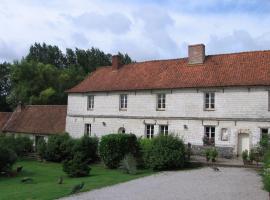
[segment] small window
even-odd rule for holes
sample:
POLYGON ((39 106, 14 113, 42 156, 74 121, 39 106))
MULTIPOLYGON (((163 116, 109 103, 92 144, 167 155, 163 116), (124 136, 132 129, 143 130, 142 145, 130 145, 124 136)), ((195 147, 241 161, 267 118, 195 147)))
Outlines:
POLYGON ((91 136, 91 124, 85 124, 85 135, 90 136, 91 136))
POLYGON ((164 135, 168 135, 168 125, 160 125, 159 128, 159 134, 164 135))
POLYGON ((261 128, 261 138, 268 138, 268 134, 269 134, 268 128, 261 128))
POLYGON ((126 132, 124 127, 120 127, 118 130, 118 133, 125 133, 126 132))
POLYGON ((120 104, 120 110, 126 110, 127 108, 127 94, 121 94, 120 97, 120 101, 119 106, 120 104))
POLYGON ((95 96, 91 95, 89 96, 88 97, 88 110, 93 110, 94 108, 94 97, 95 96))
POLYGON ((205 110, 214 110, 215 108, 215 93, 213 92, 209 92, 211 93, 205 93, 205 110))
POLYGON ((146 127, 146 138, 149 138, 150 139, 154 137, 154 125, 151 124, 147 124, 146 127))
POLYGON ((229 139, 229 130, 226 128, 222 128, 221 131, 221 141, 228 141, 229 139))
POLYGON ((166 106, 166 94, 158 94, 157 97, 157 110, 165 110, 166 106))
POLYGON ((215 127, 213 126, 205 126, 205 131, 203 141, 205 146, 206 145, 214 145, 215 143, 215 127))

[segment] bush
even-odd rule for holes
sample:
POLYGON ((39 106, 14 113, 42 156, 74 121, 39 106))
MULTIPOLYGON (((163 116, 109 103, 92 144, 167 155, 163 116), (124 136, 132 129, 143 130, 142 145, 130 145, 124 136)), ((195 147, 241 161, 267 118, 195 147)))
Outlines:
POLYGON ((88 166, 87 161, 85 161, 83 157, 80 153, 76 153, 73 158, 74 159, 68 160, 66 160, 63 164, 63 171, 67 173, 70 177, 81 177, 88 176, 90 172, 91 168, 88 166))
POLYGON ((83 160, 84 160, 88 162, 88 163, 92 163, 98 160, 98 142, 99 142, 97 137, 95 137, 83 136, 83 137, 76 141, 72 150, 73 152, 73 154, 75 154, 79 151, 83 158, 83 160))
POLYGON ((121 160, 123 159, 126 154, 130 153, 136 157, 138 156, 139 150, 139 145, 137 139, 137 137, 133 134, 110 134, 102 137, 101 140, 99 150, 101 158, 106 166, 110 168, 118 168, 121 160))
POLYGON ((161 135, 154 138, 151 143, 147 144, 145 147, 144 153, 146 153, 144 161, 147 167, 148 167, 155 170, 160 170, 173 169, 180 168, 184 167, 185 159, 185 147, 183 141, 177 137, 172 135, 164 136, 161 135))
POLYGON ((242 152, 242 157, 243 161, 247 161, 248 159, 248 151, 246 150, 242 152))
POLYGON ((74 144, 74 140, 70 138, 71 137, 67 134, 63 134, 61 135, 57 135, 49 136, 47 144, 47 147, 45 155, 45 159, 49 161, 57 162, 61 162, 67 159, 71 159, 72 157, 72 149, 74 144))
POLYGON ((43 159, 46 159, 46 155, 47 145, 44 139, 40 139, 38 142, 36 147, 38 155, 43 159))
POLYGON ((210 148, 206 148, 204 151, 204 152, 207 162, 211 159, 211 149, 210 148))
POLYGON ((139 145, 140 155, 138 161, 138 167, 145 168, 149 168, 149 166, 147 166, 148 160, 150 159, 152 146, 153 144, 153 140, 144 138, 143 139, 139 139, 139 145))
POLYGON ((33 144, 32 140, 28 137, 24 137, 20 136, 19 137, 9 136, 1 136, 0 139, 0 146, 5 147, 14 151, 17 155, 17 156, 21 156, 25 154, 33 151, 33 144))
POLYGON ((265 152, 263 163, 264 162, 263 168, 264 166, 263 179, 264 189, 270 193, 270 150, 269 150, 265 152))
POLYGON ((17 157, 15 152, 12 150, 6 147, 4 147, 0 146, 0 172, 8 172, 12 169, 12 165, 16 162, 17 157))
POLYGON ((216 148, 212 148, 210 153, 210 157, 213 163, 214 161, 215 163, 216 159, 217 155, 218 157, 218 152, 216 148))

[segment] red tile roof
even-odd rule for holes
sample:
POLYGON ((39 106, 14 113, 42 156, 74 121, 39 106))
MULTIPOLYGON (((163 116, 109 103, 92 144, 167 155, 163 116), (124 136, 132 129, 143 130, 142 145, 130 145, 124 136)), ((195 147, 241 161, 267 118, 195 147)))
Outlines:
POLYGON ((65 132, 66 116, 67 110, 67 106, 63 105, 30 105, 22 107, 21 111, 17 108, 12 114, 7 122, 3 128, 3 132, 25 133, 42 134, 52 134, 63 133, 65 132))
POLYGON ((204 87, 215 87, 238 86, 270 86, 270 50, 266 51, 258 51, 227 54, 213 55, 206 56, 205 60, 203 64, 196 64, 192 65, 188 64, 188 58, 140 62, 123 66, 117 70, 113 70, 111 66, 99 68, 99 69, 89 75, 84 81, 67 91, 71 93, 79 93, 101 91, 119 91, 132 90, 155 89, 193 88, 204 87))
POLYGON ((2 132, 2 129, 7 122, 10 117, 12 113, 13 112, 0 112, 0 132, 2 132))

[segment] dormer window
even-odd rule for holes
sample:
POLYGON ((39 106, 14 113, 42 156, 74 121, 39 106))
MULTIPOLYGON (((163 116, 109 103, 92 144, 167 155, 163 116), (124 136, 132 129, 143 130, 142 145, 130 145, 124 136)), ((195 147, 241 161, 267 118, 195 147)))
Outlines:
POLYGON ((160 111, 165 110, 166 106, 166 94, 158 94, 157 97, 157 110, 162 110, 160 111))
POLYGON ((208 92, 204 94, 204 105, 205 103, 204 108, 206 110, 215 110, 215 93, 213 92, 208 92))
POLYGON ((87 106, 88 110, 93 110, 94 108, 94 95, 89 95, 88 98, 88 104, 87 102, 88 105, 87 106))
POLYGON ((122 94, 120 95, 120 99, 119 106, 120 110, 127 110, 127 98, 128 98, 127 94, 122 94))

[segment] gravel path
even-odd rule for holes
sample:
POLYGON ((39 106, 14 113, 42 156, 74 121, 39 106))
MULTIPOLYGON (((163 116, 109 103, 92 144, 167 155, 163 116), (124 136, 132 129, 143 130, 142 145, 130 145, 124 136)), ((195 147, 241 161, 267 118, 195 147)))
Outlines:
POLYGON ((220 168, 220 172, 215 172, 210 168, 202 168, 200 169, 174 172, 163 172, 155 175, 108 187, 83 193, 63 199, 64 200, 142 200, 268 200, 268 194, 260 188, 262 188, 261 177, 254 171, 250 169, 238 168, 220 168))

